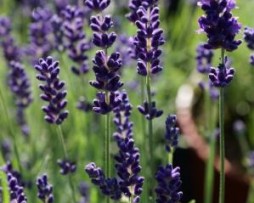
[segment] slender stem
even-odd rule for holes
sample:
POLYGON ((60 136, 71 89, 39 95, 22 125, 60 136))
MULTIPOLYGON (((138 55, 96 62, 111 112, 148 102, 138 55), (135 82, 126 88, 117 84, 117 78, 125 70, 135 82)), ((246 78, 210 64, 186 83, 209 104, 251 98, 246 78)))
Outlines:
MULTIPOLYGON (((151 193, 151 202, 153 202, 153 178, 154 170, 153 172, 154 156, 154 150, 153 141, 154 143, 153 136, 153 123, 152 119, 148 121, 148 125, 147 142, 148 142, 147 147, 149 155, 149 158, 146 166, 150 168, 150 171, 147 177, 148 183, 148 191, 150 195, 151 193)), ((149 108, 149 114, 151 114, 152 101, 151 84, 151 72, 150 74, 151 64, 149 63, 147 63, 147 70, 148 74, 146 78, 146 79, 147 99, 149 108)))
POLYGON ((10 118, 9 115, 7 108, 7 107, 4 101, 4 97, 2 93, 1 88, 0 89, 0 101, 2 104, 2 105, 5 115, 9 129, 10 134, 12 138, 12 140, 14 144, 14 152, 18 163, 18 167, 21 174, 22 172, 22 168, 21 161, 18 150, 15 134, 13 131, 13 129, 11 125, 11 123, 12 123, 10 118))
MULTIPOLYGON (((224 124, 224 89, 222 86, 220 89, 219 108, 219 117, 220 135, 220 180, 219 199, 219 203, 224 203, 225 197, 225 172, 224 168, 225 152, 225 143, 224 124)), ((221 52, 221 59, 223 65, 224 63, 224 49, 222 49, 221 52)))
POLYGON ((67 159, 68 157, 67 151, 66 148, 63 136, 63 134, 61 126, 62 125, 58 125, 58 126, 57 130, 58 128, 58 133, 57 133, 59 137, 60 142, 61 142, 64 154, 64 158, 67 159))
MULTIPOLYGON (((59 137, 60 142, 61 142, 64 154, 64 158, 67 159, 68 159, 68 156, 64 140, 63 133, 61 126, 62 125, 58 125, 58 133, 57 133, 59 137)), ((70 174, 68 174, 68 179, 71 190, 72 195, 72 199, 73 203, 77 203, 75 193, 75 187, 74 187, 72 179, 70 174)))
MULTIPOLYGON (((106 173, 106 178, 109 178, 110 176, 110 113, 108 113, 107 115, 106 113, 105 124, 105 135, 104 139, 105 143, 104 149, 105 153, 105 159, 104 161, 106 173)), ((109 92, 107 91, 105 92, 106 98, 106 103, 109 103, 109 92)), ((111 202, 110 201, 110 199, 107 195, 106 200, 107 203, 111 202)))
POLYGON ((207 203, 211 203, 213 199, 213 194, 214 176, 214 163, 216 147, 216 138, 214 134, 214 130, 216 126, 215 117, 216 119, 216 112, 211 102, 211 106, 206 110, 209 110, 210 120, 209 118, 210 123, 207 130, 209 138, 209 146, 210 151, 209 152, 209 156, 208 160, 206 164, 206 170, 205 185, 205 189, 204 202, 207 203))

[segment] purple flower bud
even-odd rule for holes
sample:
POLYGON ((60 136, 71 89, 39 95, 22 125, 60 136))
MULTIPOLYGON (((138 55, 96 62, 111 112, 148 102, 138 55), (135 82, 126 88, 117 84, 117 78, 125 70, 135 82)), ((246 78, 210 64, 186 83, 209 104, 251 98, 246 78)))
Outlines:
POLYGON ((57 164, 59 165, 60 169, 60 173, 63 175, 67 175, 71 173, 75 173, 76 169, 76 163, 72 161, 67 160, 63 160, 59 159, 58 161, 57 159, 57 164))
POLYGON ((224 64, 219 64, 218 68, 214 68, 212 67, 209 74, 209 78, 213 85, 217 87, 224 87, 228 85, 232 80, 234 76, 235 71, 233 70, 235 69, 230 67, 230 63, 228 61, 226 56, 224 60, 225 61, 224 64))
POLYGON ((138 108, 139 112, 145 116, 147 120, 152 120, 152 119, 160 117, 163 113, 163 111, 162 110, 158 110, 156 107, 156 103, 154 102, 151 103, 151 106, 149 106, 148 102, 145 101, 143 105, 142 107, 142 105, 138 106, 138 108))
POLYGON ((250 50, 254 50, 254 29, 249 27, 246 27, 244 30, 244 40, 247 44, 247 46, 250 50))
POLYGON ((84 0, 84 4, 89 8, 92 10, 97 11, 102 11, 108 7, 110 3, 110 0, 84 0))

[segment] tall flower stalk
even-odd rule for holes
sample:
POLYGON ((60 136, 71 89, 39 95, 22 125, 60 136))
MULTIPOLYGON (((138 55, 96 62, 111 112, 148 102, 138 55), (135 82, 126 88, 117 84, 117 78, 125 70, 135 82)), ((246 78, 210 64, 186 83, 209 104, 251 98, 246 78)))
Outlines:
POLYGON ((209 49, 214 49, 221 48, 221 62, 217 68, 211 68, 210 70, 209 77, 213 85, 220 88, 219 107, 219 116, 220 138, 220 180, 219 199, 219 203, 224 203, 225 199, 225 173, 224 169, 225 155, 225 144, 224 121, 224 97, 225 87, 229 85, 234 76, 234 69, 230 67, 227 57, 225 57, 225 51, 234 51, 241 44, 241 40, 235 40, 235 36, 240 31, 241 25, 237 22, 237 18, 233 17, 230 11, 235 8, 236 4, 234 0, 202 0, 198 2, 198 4, 206 14, 199 19, 199 23, 201 31, 205 32, 208 38, 207 42, 204 46, 209 49))
MULTIPOLYGON (((90 85, 97 89, 101 91, 97 95, 97 99, 94 100, 93 110, 97 113, 105 115, 105 128, 104 147, 105 155, 104 162, 106 173, 106 178, 109 178, 111 173, 110 164, 111 166, 110 153, 110 113, 115 107, 119 105, 120 101, 116 92, 120 88, 124 85, 120 80, 120 77, 117 72, 122 66, 122 61, 118 52, 115 52, 111 54, 108 53, 108 49, 112 46, 115 41, 117 37, 116 32, 110 32, 110 28, 114 25, 112 19, 110 15, 103 15, 102 12, 110 5, 110 0, 85 0, 84 2, 86 6, 90 9, 99 13, 98 15, 91 17, 90 22, 90 26, 93 32, 93 44, 102 49, 97 51, 93 60, 93 70, 96 76, 96 80, 90 81, 90 85)), ((107 195, 107 202, 110 201, 107 195)))
POLYGON ((69 184, 72 191, 72 199, 74 203, 76 202, 75 191, 71 178, 69 174, 75 172, 76 168, 75 164, 69 161, 61 127, 61 125, 68 116, 68 111, 64 109, 67 105, 67 102, 65 98, 68 92, 64 90, 65 83, 59 79, 60 68, 59 67, 59 62, 53 60, 50 56, 45 59, 40 59, 38 65, 35 65, 35 69, 40 73, 36 76, 38 80, 44 82, 44 84, 40 84, 39 87, 43 92, 40 96, 42 100, 48 102, 48 106, 43 106, 42 109, 46 114, 44 118, 49 124, 53 124, 57 125, 58 131, 57 133, 59 137, 59 141, 61 142, 61 146, 63 147, 64 159, 58 161, 58 165, 60 166, 61 170, 61 174, 65 175, 69 175, 69 184))
POLYGON ((156 103, 152 100, 152 96, 151 85, 152 75, 154 75, 161 71, 162 69, 159 58, 162 52, 159 47, 164 44, 163 31, 160 27, 158 2, 157 0, 150 0, 138 1, 132 0, 134 1, 130 1, 129 7, 131 11, 127 16, 130 21, 135 23, 138 29, 137 35, 134 39, 135 51, 136 57, 138 61, 137 66, 137 70, 138 74, 146 78, 145 80, 146 92, 146 101, 141 105, 138 108, 141 114, 143 114, 148 121, 148 130, 146 138, 145 136, 146 146, 146 151, 149 155, 150 158, 146 160, 146 165, 151 167, 151 171, 147 170, 146 175, 148 179, 149 185, 148 192, 152 197, 153 183, 153 179, 151 175, 154 171, 152 163, 154 163, 154 149, 153 126, 153 119, 162 115, 162 111, 156 109, 156 103))

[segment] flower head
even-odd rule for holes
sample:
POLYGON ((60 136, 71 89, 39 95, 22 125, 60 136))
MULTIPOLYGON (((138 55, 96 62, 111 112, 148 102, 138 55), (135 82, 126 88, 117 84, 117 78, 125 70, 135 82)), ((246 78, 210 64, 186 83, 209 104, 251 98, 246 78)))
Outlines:
POLYGON ((98 11, 102 11, 108 7, 110 3, 110 0, 84 0, 85 5, 92 10, 98 11))
POLYGON ((241 43, 241 40, 235 40, 235 36, 240 32, 241 26, 238 22, 236 17, 232 17, 231 10, 235 8, 235 0, 202 0, 198 2, 198 4, 206 14, 199 19, 199 24, 201 31, 205 32, 208 38, 208 40, 204 47, 211 49, 222 48, 228 51, 232 51, 238 48, 241 43))

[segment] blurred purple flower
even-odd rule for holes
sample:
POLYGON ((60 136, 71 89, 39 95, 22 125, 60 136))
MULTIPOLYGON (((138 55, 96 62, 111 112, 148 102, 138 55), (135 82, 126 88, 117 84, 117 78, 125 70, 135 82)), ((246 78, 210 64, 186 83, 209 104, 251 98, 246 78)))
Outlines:
POLYGON ((37 195, 39 199, 40 199, 44 202, 48 203, 52 203, 54 202, 53 189, 52 184, 51 186, 48 182, 48 178, 46 174, 43 175, 37 178, 36 184, 37 186, 38 191, 37 195))
POLYGON ((29 30, 30 42, 26 50, 27 54, 32 56, 31 60, 34 65, 35 61, 36 58, 44 58, 48 56, 53 50, 54 46, 55 47, 54 43, 53 27, 52 29, 51 19, 53 15, 50 9, 46 7, 42 8, 38 8, 33 12, 32 17, 32 22, 29 27, 29 30))
POLYGON ((143 105, 139 105, 138 108, 139 112, 144 115, 147 120, 152 120, 152 119, 160 117, 163 113, 163 111, 162 110, 158 110, 156 107, 156 103, 154 102, 152 102, 150 106, 148 103, 149 102, 144 102, 144 104, 143 105))
POLYGON ((68 160, 63 160, 59 159, 57 162, 58 166, 59 164, 60 169, 60 173, 63 175, 67 175, 71 173, 75 173, 77 168, 76 165, 76 163, 72 161, 68 160))
POLYGON ((197 47, 196 51, 196 55, 197 67, 198 72, 207 74, 208 73, 209 73, 211 66, 212 59, 214 55, 213 51, 205 48, 203 44, 201 44, 197 47))
POLYGON ((67 49, 69 58, 73 60, 74 62, 78 64, 79 67, 75 67, 75 66, 71 68, 73 73, 77 75, 81 75, 87 73, 89 69, 88 70, 88 65, 87 63, 88 57, 86 53, 91 47, 89 42, 86 38, 86 36, 84 30, 84 22, 85 18, 84 11, 80 8, 76 6, 72 6, 68 5, 62 12, 63 18, 63 32, 66 39, 67 39, 66 48, 67 49))

